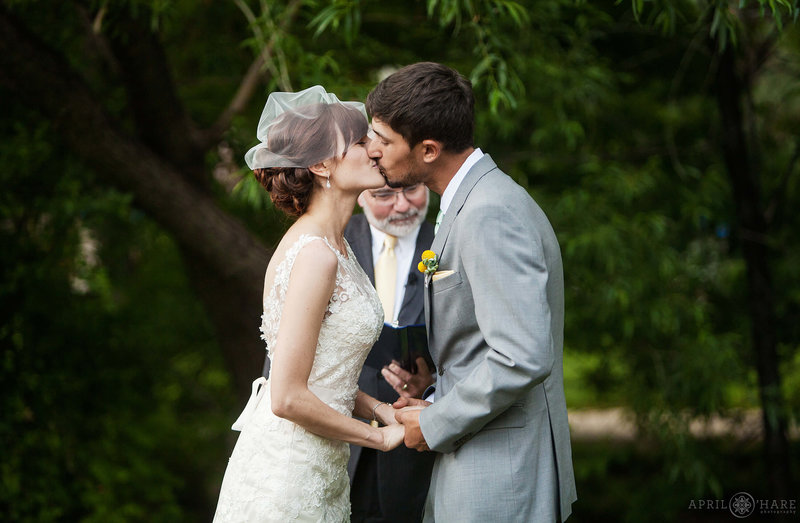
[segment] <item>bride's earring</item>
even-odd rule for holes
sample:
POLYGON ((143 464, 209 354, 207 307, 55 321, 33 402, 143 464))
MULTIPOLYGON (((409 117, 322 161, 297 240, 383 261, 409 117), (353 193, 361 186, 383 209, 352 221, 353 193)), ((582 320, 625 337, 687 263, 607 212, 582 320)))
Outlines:
POLYGON ((326 188, 330 189, 331 188, 330 177, 327 177, 326 182, 326 188))

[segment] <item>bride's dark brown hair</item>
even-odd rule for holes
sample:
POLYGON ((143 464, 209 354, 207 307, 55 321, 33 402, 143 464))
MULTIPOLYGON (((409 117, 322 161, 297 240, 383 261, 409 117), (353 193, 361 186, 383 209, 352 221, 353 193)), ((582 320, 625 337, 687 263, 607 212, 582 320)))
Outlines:
MULTIPOLYGON (((353 144, 367 133, 368 124, 363 114, 356 108, 341 104, 320 104, 318 117, 308 118, 288 113, 278 127, 270 132, 269 141, 270 150, 281 151, 281 155, 288 159, 308 157, 308 151, 322 151, 331 150, 331 143, 353 144)), ((270 194, 271 200, 276 207, 293 217, 299 217, 307 211, 312 193, 319 184, 314 173, 307 167, 272 167, 254 169, 254 175, 270 194)), ((319 163, 329 158, 320 158, 319 163)))

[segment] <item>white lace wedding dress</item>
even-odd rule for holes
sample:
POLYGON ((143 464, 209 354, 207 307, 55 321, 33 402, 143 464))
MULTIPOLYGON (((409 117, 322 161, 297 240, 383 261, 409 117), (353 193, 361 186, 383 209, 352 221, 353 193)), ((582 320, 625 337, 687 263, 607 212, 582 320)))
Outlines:
MULTIPOLYGON (((275 416, 270 409, 269 381, 261 378, 254 383, 253 394, 244 412, 233 426, 242 430, 226 469, 214 522, 284 522, 291 521, 336 522, 349 521, 350 510, 348 477, 346 468, 349 456, 348 443, 320 437, 287 420, 275 416)), ((383 311, 376 292, 347 244, 347 259, 324 238, 303 235, 288 250, 284 259, 277 268, 271 289, 265 288, 264 311, 261 330, 271 360, 292 267, 299 251, 311 241, 324 241, 336 254, 339 260, 335 288, 323 320, 308 384, 310 390, 329 406, 341 413, 350 416, 354 407, 358 377, 369 350, 378 337, 383 323, 383 311)))

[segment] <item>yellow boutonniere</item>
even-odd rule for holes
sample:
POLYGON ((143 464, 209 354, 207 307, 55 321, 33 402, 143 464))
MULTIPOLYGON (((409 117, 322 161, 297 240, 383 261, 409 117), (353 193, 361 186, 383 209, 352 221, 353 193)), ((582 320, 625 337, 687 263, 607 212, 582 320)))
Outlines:
POLYGON ((422 261, 418 265, 418 270, 425 274, 432 274, 436 272, 438 268, 438 257, 432 250, 427 250, 422 253, 421 257, 422 261))

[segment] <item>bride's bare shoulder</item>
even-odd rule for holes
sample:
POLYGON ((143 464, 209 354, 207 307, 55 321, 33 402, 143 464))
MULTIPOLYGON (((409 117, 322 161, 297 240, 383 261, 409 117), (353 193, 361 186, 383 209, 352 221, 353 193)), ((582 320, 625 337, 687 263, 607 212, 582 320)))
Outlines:
POLYGON ((338 261, 335 253, 325 239, 314 231, 302 229, 294 230, 290 229, 280 241, 273 254, 270 264, 272 266, 284 259, 290 250, 295 249, 294 266, 298 265, 312 269, 321 270, 337 267, 338 261))
POLYGON ((294 266, 304 273, 307 271, 310 273, 318 272, 325 275, 335 274, 338 266, 338 258, 326 241, 321 237, 313 237, 304 242, 295 259, 294 266))

